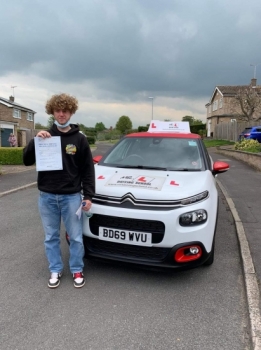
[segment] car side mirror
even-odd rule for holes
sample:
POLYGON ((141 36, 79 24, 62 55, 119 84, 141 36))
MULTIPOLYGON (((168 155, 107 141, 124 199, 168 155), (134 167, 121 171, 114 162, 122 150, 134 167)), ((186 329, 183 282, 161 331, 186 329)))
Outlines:
POLYGON ((99 162, 102 158, 102 156, 100 155, 93 157, 93 163, 95 164, 99 163, 99 162))
POLYGON ((213 163, 213 169, 212 171, 213 175, 219 174, 225 172, 229 169, 229 164, 225 162, 219 161, 217 161, 213 163))

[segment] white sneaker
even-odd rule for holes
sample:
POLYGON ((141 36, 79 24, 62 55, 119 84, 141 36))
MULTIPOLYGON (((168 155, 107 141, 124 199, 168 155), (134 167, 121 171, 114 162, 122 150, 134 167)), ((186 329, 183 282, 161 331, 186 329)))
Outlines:
POLYGON ((78 273, 74 273, 73 276, 74 282, 74 286, 77 288, 83 287, 85 283, 84 276, 82 272, 76 272, 78 273))
POLYGON ((59 286, 61 277, 62 276, 62 272, 58 273, 54 272, 52 272, 48 283, 48 287, 51 288, 55 288, 59 286))

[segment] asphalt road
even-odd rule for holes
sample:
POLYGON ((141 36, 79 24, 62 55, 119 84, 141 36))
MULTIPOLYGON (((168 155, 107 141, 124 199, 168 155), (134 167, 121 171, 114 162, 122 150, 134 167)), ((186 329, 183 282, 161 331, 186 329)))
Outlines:
MULTIPOLYGON (((0 260, 1 264, 0 275, 1 284, 0 303, 0 350, 54 350, 58 349, 119 350, 144 350, 157 349, 240 350, 250 349, 249 329, 242 271, 235 228, 232 217, 225 200, 221 194, 219 222, 217 230, 215 263, 210 267, 204 267, 179 273, 168 271, 147 270, 121 264, 109 264, 92 261, 88 262, 85 267, 86 285, 81 289, 74 288, 67 264, 59 288, 51 291, 47 286, 49 274, 43 246, 44 237, 37 208, 38 192, 36 188, 29 188, 16 193, 12 193, 0 198, 0 260)), ((62 234, 62 249, 65 263, 68 261, 68 248, 62 234)))

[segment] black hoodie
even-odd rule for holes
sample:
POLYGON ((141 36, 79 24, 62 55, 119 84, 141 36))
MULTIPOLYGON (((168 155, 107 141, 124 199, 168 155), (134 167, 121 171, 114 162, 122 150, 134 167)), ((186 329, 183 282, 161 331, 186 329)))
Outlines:
MULTIPOLYGON (((67 132, 63 133, 58 130, 56 125, 54 124, 48 132, 53 136, 61 136, 61 142, 63 170, 45 171, 38 171, 38 189, 41 191, 56 194, 73 194, 83 190, 84 199, 88 199, 91 200, 95 192, 95 181, 94 168, 91 151, 87 139, 83 134, 79 133, 79 129, 78 125, 70 124, 71 129, 67 132)), ((32 139, 23 151, 23 162, 27 167, 36 163, 34 139, 32 139)))

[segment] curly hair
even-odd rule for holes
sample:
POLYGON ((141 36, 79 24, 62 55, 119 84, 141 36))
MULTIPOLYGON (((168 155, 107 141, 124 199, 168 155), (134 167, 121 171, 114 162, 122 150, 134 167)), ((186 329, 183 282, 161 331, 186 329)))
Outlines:
POLYGON ((74 114, 78 108, 78 100, 74 97, 68 94, 63 93, 58 95, 53 95, 47 102, 45 107, 46 109, 46 113, 49 115, 53 114, 54 110, 66 110, 70 112, 72 114, 74 114))

